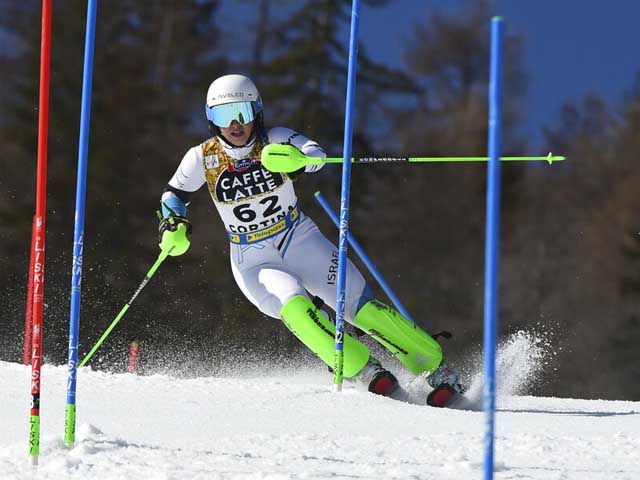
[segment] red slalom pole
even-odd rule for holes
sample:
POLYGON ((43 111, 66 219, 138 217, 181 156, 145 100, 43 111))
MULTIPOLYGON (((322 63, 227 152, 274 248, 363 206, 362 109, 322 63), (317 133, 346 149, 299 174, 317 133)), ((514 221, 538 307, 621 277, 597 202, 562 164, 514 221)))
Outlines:
POLYGON ((36 222, 35 214, 32 223, 32 235, 30 251, 30 256, 27 291, 25 318, 25 329, 23 355, 23 365, 29 365, 31 358, 33 318, 33 295, 34 273, 34 267, 35 257, 34 253, 36 234, 35 236, 36 222))
POLYGON ((133 340, 130 345, 129 350, 129 359, 128 372, 133 374, 137 374, 137 367, 139 351, 139 341, 133 340))
POLYGON ((47 158, 49 108, 50 65, 51 45, 51 0, 42 0, 42 21, 39 108, 38 138, 37 180, 35 226, 32 234, 33 278, 33 313, 31 369, 31 394, 30 417, 29 450, 33 466, 38 464, 40 432, 40 390, 42 347, 43 301, 44 295, 45 235, 47 158))

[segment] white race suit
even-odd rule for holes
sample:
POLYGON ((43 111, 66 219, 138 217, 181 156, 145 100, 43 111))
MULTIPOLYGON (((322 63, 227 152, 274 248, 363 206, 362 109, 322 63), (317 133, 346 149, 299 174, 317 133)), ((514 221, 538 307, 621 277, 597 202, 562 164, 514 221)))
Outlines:
MULTIPOLYGON (((206 184, 227 231, 230 243, 230 257, 233 275, 243 294, 261 311, 269 316, 280 319, 281 308, 296 295, 317 296, 335 311, 338 256, 337 249, 319 230, 315 223, 300 210, 292 181, 288 174, 272 172, 263 167, 259 159, 264 142, 258 138, 245 147, 232 147, 216 136, 190 149, 185 155, 162 196, 162 201, 179 215, 185 215, 192 194, 206 184)), ((372 298, 363 276, 349 260, 348 265, 345 305, 345 319, 351 324, 359 308, 372 298)), ((317 143, 288 128, 276 127, 266 132, 267 143, 290 143, 307 156, 326 157, 325 153, 317 143)), ((318 171, 323 165, 306 166, 305 172, 318 171)))

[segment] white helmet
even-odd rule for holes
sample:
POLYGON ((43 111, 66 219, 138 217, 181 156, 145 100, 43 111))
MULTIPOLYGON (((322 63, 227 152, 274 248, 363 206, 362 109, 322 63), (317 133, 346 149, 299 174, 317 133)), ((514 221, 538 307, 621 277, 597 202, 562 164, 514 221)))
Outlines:
POLYGON ((221 137, 220 127, 228 128, 234 120, 244 124, 256 120, 255 130, 261 132, 263 128, 262 117, 262 102, 258 91, 252 80, 245 76, 236 74, 221 76, 211 83, 207 92, 205 109, 211 133, 221 137))
POLYGON ((206 106, 209 108, 219 105, 236 102, 249 101, 260 101, 260 95, 255 85, 252 80, 245 76, 236 74, 231 74, 220 77, 211 83, 208 90, 206 100, 206 106))

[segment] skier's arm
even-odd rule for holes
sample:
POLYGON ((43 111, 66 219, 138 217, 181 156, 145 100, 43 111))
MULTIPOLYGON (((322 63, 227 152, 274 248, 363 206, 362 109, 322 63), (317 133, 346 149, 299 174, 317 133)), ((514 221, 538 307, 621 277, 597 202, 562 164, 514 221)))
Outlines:
POLYGON ((186 217, 187 212, 187 208, 190 203, 194 193, 205 183, 204 171, 202 165, 202 156, 200 147, 194 147, 189 150, 183 158, 178 168, 170 180, 163 193, 161 198, 163 218, 173 214, 186 217))
POLYGON ((168 216, 172 213, 182 216, 186 216, 187 212, 187 208, 190 203, 193 192, 187 192, 176 188, 168 184, 163 193, 161 199, 163 218, 168 216))
MULTIPOLYGON (((295 147, 307 156, 321 158, 325 158, 326 154, 323 149, 318 143, 291 129, 284 127, 275 127, 270 130, 268 135, 270 143, 282 143, 289 144, 295 147)), ((324 163, 320 164, 312 165, 305 165, 303 172, 308 173, 315 172, 321 169, 324 165, 324 163)))
POLYGON ((190 221, 186 218, 187 207, 191 200, 192 196, 205 182, 203 170, 198 148, 196 147, 187 152, 174 175, 165 189, 161 198, 162 216, 159 226, 159 247, 173 256, 181 255, 187 251, 190 243, 188 237, 192 229, 190 221))

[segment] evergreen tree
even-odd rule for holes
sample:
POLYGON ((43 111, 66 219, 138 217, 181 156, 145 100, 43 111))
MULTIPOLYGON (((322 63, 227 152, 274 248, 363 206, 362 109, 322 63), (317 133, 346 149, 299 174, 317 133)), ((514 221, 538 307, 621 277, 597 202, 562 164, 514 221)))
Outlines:
MULTIPOLYGON (((207 131, 202 117, 204 93, 212 78, 224 73, 226 63, 221 50, 210 47, 217 42, 217 2, 188 1, 179 4, 169 1, 147 2, 122 1, 99 7, 96 33, 85 236, 81 350, 88 350, 135 289, 157 254, 155 212, 160 194, 185 151, 202 140, 207 131), (197 131, 192 126, 195 118, 199 119, 197 131)), ((12 46, 2 50, 1 61, 7 73, 0 96, 0 153, 3 158, 1 215, 12 223, 4 229, 1 255, 6 274, 0 280, 0 290, 10 293, 1 328, 19 337, 22 328, 29 241, 34 200, 40 34, 40 3, 32 1, 2 3, 0 10, 1 28, 12 46)), ((48 350, 48 358, 64 361, 68 328, 69 292, 80 104, 85 31, 86 1, 74 0, 53 5, 49 154, 45 320, 49 345, 59 346, 48 350)), ((211 319, 234 309, 233 303, 220 301, 229 291, 215 288, 228 282, 211 274, 226 267, 224 234, 207 238, 204 227, 190 254, 174 265, 167 261, 162 283, 146 290, 112 341, 140 335, 166 344, 172 330, 177 336, 216 329, 211 319), (184 317, 184 303, 190 303, 191 315, 184 317), (212 270, 195 268, 207 261, 212 270), (207 250, 220 251, 212 256, 207 250)), ((207 225, 211 211, 202 208, 194 217, 195 225, 207 225)))
MULTIPOLYGON (((261 93, 268 107, 267 123, 288 125, 310 135, 324 146, 333 155, 339 155, 342 150, 347 68, 351 0, 311 0, 300 2, 277 17, 269 12, 269 1, 262 0, 257 30, 255 53, 247 68, 259 79, 261 93)), ((354 138, 354 150, 358 152, 371 152, 371 135, 368 131, 373 123, 371 114, 384 106, 384 95, 412 92, 415 88, 411 80, 403 73, 389 68, 371 59, 365 45, 360 44, 358 57, 357 106, 357 127, 354 138)), ((385 5, 387 0, 365 0, 362 8, 373 8, 385 5)))
POLYGON ((614 112, 597 94, 589 93, 579 102, 566 103, 552 127, 545 129, 550 148, 567 156, 567 161, 549 168, 530 169, 527 181, 522 183, 523 202, 517 212, 520 219, 509 252, 511 261, 508 274, 513 286, 508 295, 512 317, 523 327, 534 322, 544 331, 556 353, 549 363, 549 372, 545 375, 550 392, 561 390, 563 396, 628 399, 636 398, 638 389, 628 380, 638 373, 639 363, 632 358, 638 334, 637 282, 638 230, 637 214, 640 204, 636 195, 639 178, 635 165, 638 151, 637 128, 638 95, 632 91, 620 112, 614 112))

